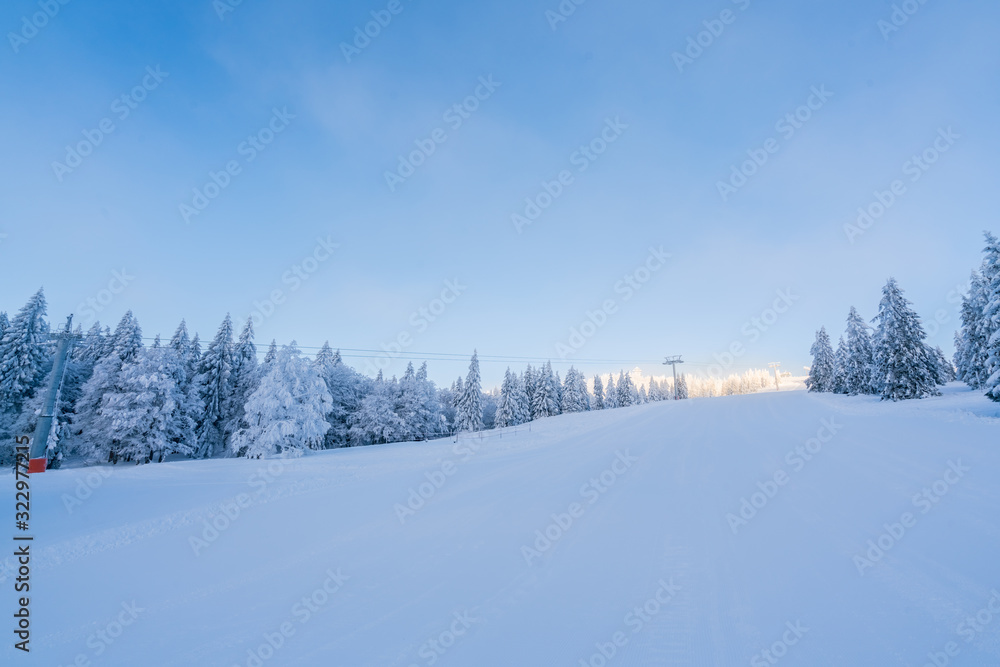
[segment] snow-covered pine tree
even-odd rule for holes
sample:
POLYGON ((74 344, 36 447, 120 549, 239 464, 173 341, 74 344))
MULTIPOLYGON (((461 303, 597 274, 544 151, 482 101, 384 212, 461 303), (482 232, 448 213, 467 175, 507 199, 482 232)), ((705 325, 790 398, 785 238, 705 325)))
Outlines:
POLYGON ((93 453, 102 459, 115 463, 122 461, 145 463, 163 459, 179 441, 182 453, 190 453, 190 447, 182 443, 193 439, 192 423, 182 424, 177 419, 179 394, 175 383, 164 364, 164 348, 136 351, 131 361, 122 365, 113 390, 104 394, 92 424, 94 431, 89 437, 97 444, 93 453))
MULTIPOLYGON (((847 379, 847 370, 848 366, 847 357, 848 350, 843 335, 838 339, 838 345, 834 354, 834 370, 831 390, 835 393, 844 394, 848 394, 847 379)), ((758 386, 744 393, 751 393, 757 390, 758 386)))
POLYGON ((415 372, 411 361, 399 383, 398 413, 405 424, 404 440, 426 440, 440 433, 440 407, 433 384, 427 379, 426 362, 421 366, 420 372, 415 372))
POLYGON ((190 349, 190 340, 185 320, 182 319, 167 345, 176 353, 179 360, 186 362, 190 349))
POLYGON ((940 346, 936 346, 932 351, 933 356, 940 371, 940 384, 946 384, 955 380, 956 376, 955 369, 952 363, 948 360, 940 346))
MULTIPOLYGON (((318 359, 317 368, 325 381, 333 401, 327 419, 331 426, 326 436, 325 447, 341 447, 350 445, 350 415, 359 409, 360 404, 367 391, 368 380, 344 363, 338 349, 329 358, 325 355, 318 359)), ((328 348, 328 344, 323 345, 328 348)))
POLYGON ((682 374, 678 379, 678 384, 677 391, 678 399, 689 399, 689 390, 686 375, 682 374))
POLYGON ((635 401, 633 394, 634 388, 633 384, 629 375, 621 371, 618 379, 617 388, 617 396, 616 401, 617 407, 627 407, 633 405, 635 401))
POLYGON ((116 354, 123 364, 132 363, 143 348, 141 327, 130 309, 120 321, 110 339, 111 351, 116 354))
POLYGON ((613 409, 619 407, 618 400, 618 394, 617 389, 615 386, 613 373, 609 373, 609 377, 605 388, 604 409, 613 409))
MULTIPOLYGON (((969 294, 963 298, 961 315, 962 323, 961 365, 963 381, 976 390, 983 388, 989 376, 987 371, 989 355, 988 350, 988 342, 994 330, 990 321, 984 314, 988 303, 988 280, 984 274, 973 271, 970 283, 969 294)), ((982 267, 984 272, 988 270, 985 260, 982 267)))
POLYGON ((987 357, 985 368, 986 379, 983 387, 988 398, 1000 402, 1000 241, 989 232, 985 233, 986 240, 985 255, 983 265, 983 290, 985 294, 982 321, 982 336, 988 335, 985 352, 987 357))
POLYGON ((468 431, 475 432, 483 429, 483 405, 478 355, 475 350, 470 362, 468 374, 458 401, 455 427, 458 432, 468 431))
POLYGON ((637 392, 638 396, 638 404, 644 404, 648 402, 648 397, 646 393, 644 385, 640 385, 637 392))
POLYGON ((286 455, 301 455, 305 449, 322 449, 326 432, 330 427, 325 418, 330 408, 331 396, 317 370, 301 357, 295 341, 278 351, 273 362, 267 368, 258 386, 248 398, 245 407, 245 426, 234 433, 229 449, 235 454, 249 458, 260 458, 277 454, 286 455))
POLYGON ((605 409, 604 388, 599 374, 595 374, 593 391, 594 395, 593 405, 593 409, 598 410, 605 409))
POLYGON ((6 330, 10 323, 7 313, 3 311, 0 311, 0 340, 2 340, 6 330))
POLYGON ((582 410, 582 396, 579 395, 579 387, 577 381, 577 372, 572 365, 566 374, 561 395, 560 407, 561 413, 568 413, 577 412, 582 410))
POLYGON ((554 400, 555 414, 559 414, 562 410, 563 392, 563 384, 558 371, 553 373, 553 381, 552 383, 554 400))
POLYGON ((649 389, 647 393, 648 399, 651 402, 663 401, 663 394, 661 390, 660 385, 654 378, 651 378, 649 384, 649 389))
POLYGON ((582 372, 577 371, 575 380, 576 386, 576 394, 578 398, 580 411, 587 411, 591 410, 591 397, 587 387, 587 384, 585 376, 582 372))
POLYGON ((273 338, 264 359, 262 363, 263 368, 262 370, 266 371, 269 364, 275 361, 277 357, 278 349, 275 338, 274 340, 273 338))
POLYGON ((516 424, 522 424, 531 421, 531 407, 529 398, 525 388, 523 374, 519 377, 516 373, 512 373, 513 387, 513 392, 516 424))
POLYGON ((874 320, 877 324, 874 340, 874 357, 876 373, 876 381, 880 387, 883 400, 898 400, 924 397, 938 394, 927 347, 923 342, 926 336, 918 316, 911 308, 895 280, 890 278, 884 288, 878 314, 874 320))
POLYGON ((517 403, 516 390, 516 385, 517 381, 508 367, 506 370, 500 393, 500 397, 497 406, 494 422, 496 428, 504 428, 518 424, 519 410, 517 403))
POLYGON ((534 396, 536 389, 536 374, 532 366, 529 363, 522 375, 522 384, 528 401, 529 421, 534 419, 534 396))
POLYGON ((559 414, 558 397, 555 378, 550 362, 546 362, 539 370, 534 378, 536 383, 532 406, 532 413, 533 419, 538 419, 559 414))
POLYGON ((811 366, 805 383, 809 392, 828 392, 833 391, 835 364, 834 353, 831 346, 829 337, 824 326, 817 332, 815 341, 810 349, 810 353, 813 357, 813 362, 811 366))
POLYGON ((853 395, 877 393, 878 389, 874 386, 873 347, 870 332, 870 327, 852 305, 847 319, 845 367, 845 382, 847 393, 853 395))
POLYGON ((195 453, 195 458, 208 458, 220 452, 225 444, 225 430, 230 418, 229 410, 230 406, 229 401, 233 391, 232 377, 233 359, 233 331, 231 318, 228 313, 219 328, 215 337, 200 360, 198 374, 194 380, 199 388, 199 395, 204 405, 204 413, 198 427, 198 447, 195 453))
POLYGON ((395 377, 386 382, 380 369, 378 375, 371 385, 370 390, 361 401, 358 409, 350 415, 350 437, 352 441, 362 445, 379 444, 404 440, 407 435, 407 425, 400 415, 398 410, 400 399, 399 384, 395 377))
POLYGON ((0 344, 0 437, 8 434, 5 433, 19 413, 24 402, 30 398, 43 377, 49 353, 48 337, 49 326, 45 319, 47 308, 43 290, 39 289, 18 312, 5 328, 0 344))
POLYGON ((257 349, 254 343, 253 318, 249 317, 234 348, 232 356, 232 367, 230 379, 231 392, 226 409, 227 421, 225 427, 225 432, 227 443, 238 429, 243 426, 244 410, 245 403, 250 394, 255 390, 260 378, 260 371, 257 356, 257 349))

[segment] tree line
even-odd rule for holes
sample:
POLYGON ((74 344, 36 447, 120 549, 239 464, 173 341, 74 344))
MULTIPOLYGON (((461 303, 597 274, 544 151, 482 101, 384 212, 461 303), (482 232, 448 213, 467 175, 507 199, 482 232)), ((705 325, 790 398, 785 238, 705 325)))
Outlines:
MULTIPOLYGON (((255 458, 314 450, 436 438, 459 432, 509 427, 558 414, 617 408, 674 398, 673 382, 652 379, 637 386, 628 372, 591 380, 572 366, 562 379, 549 362, 514 373, 508 368, 500 388, 489 391, 482 390, 478 354, 473 353, 467 375, 440 389, 428 377, 426 362, 416 369, 411 362, 401 377, 368 377, 350 368, 328 342, 310 359, 294 343, 280 347, 273 341, 260 361, 251 318, 237 334, 228 314, 207 346, 181 322, 169 340, 154 339, 147 347, 138 321, 129 310, 113 330, 96 322, 86 333, 77 327, 59 387, 46 456, 54 468, 70 454, 92 462, 158 462, 173 454, 197 458, 228 456, 255 458)), ((13 465, 13 437, 34 432, 52 373, 57 338, 46 319, 47 307, 43 290, 37 291, 12 319, 0 312, 0 443, 0 463, 13 465)), ((768 383, 760 371, 729 378, 706 389, 700 378, 693 378, 699 395, 753 392, 768 383)), ((676 389, 677 398, 689 397, 689 377, 680 375, 676 389)))
POLYGON ((940 347, 932 348, 925 341, 926 335, 919 317, 895 280, 890 278, 883 289, 878 313, 870 326, 852 306, 847 319, 846 338, 841 336, 835 352, 824 326, 819 330, 810 351, 813 361, 806 384, 809 391, 878 395, 884 400, 901 400, 940 395, 939 386, 958 379, 983 392, 994 401, 1000 401, 1000 244, 995 236, 986 231, 983 263, 979 271, 972 271, 969 291, 962 299, 961 328, 955 334, 956 349, 952 362, 947 359, 940 347))

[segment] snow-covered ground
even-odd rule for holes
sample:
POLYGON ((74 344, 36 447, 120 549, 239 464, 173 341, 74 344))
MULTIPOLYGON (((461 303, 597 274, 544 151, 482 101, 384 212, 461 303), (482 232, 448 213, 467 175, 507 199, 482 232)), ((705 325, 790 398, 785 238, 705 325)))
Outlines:
POLYGON ((415 665, 981 665, 1000 663, 1000 407, 955 384, 941 397, 889 405, 872 398, 784 392, 671 402, 556 417, 487 437, 329 451, 289 462, 228 460, 61 470, 33 476, 32 654, 26 661, 5 641, 2 664, 75 665, 316 665, 400 667, 415 665))

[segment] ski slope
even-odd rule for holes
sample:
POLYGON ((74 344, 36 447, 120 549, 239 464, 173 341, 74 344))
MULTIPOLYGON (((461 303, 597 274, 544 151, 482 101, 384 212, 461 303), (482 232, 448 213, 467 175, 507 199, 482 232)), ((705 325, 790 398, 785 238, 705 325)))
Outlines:
POLYGON ((52 471, 33 477, 32 653, 24 657, 6 641, 0 659, 3 664, 216 666, 315 665, 401 667, 432 665, 857 665, 1000 664, 1000 407, 953 383, 942 397, 903 403, 795 391, 671 402, 550 418, 491 437, 334 450, 289 461, 216 460, 52 471))

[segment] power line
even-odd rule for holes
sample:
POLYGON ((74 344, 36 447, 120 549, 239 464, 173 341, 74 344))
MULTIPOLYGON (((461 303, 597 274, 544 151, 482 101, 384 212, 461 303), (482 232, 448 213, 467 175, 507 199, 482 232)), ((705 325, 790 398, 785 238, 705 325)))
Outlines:
MULTIPOLYGON (((442 361, 467 362, 472 356, 466 353, 455 353, 416 351, 398 353, 379 349, 365 348, 351 348, 331 346, 331 348, 341 351, 342 358, 355 359, 383 359, 413 361, 442 361)), ((540 363, 549 362, 553 364, 572 365, 613 365, 626 366, 644 364, 663 364, 659 359, 617 359, 583 358, 556 359, 549 357, 542 357, 523 355, 502 355, 480 354, 479 358, 482 363, 540 363)), ((682 361, 690 366, 706 368, 718 364, 711 362, 698 362, 682 361)), ((255 344, 258 356, 266 355, 269 344, 255 344)), ((321 346, 296 345, 301 350, 321 350, 321 346)), ((749 365, 727 366, 727 370, 755 368, 749 365)), ((156 341, 155 337, 143 337, 141 341, 156 341)), ((169 343, 161 337, 161 344, 165 345, 169 343)))

